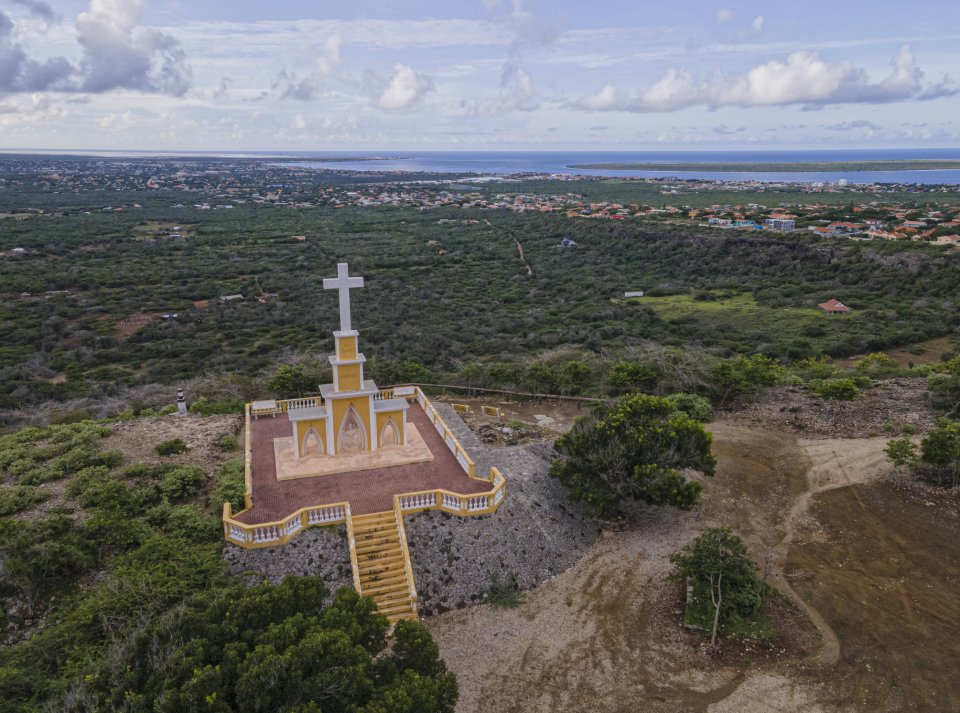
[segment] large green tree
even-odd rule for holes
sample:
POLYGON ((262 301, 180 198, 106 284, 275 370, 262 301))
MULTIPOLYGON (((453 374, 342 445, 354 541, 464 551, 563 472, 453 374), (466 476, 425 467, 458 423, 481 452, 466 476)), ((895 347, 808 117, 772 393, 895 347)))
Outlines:
POLYGON ((550 474, 565 485, 571 498, 585 502, 595 514, 614 515, 623 500, 638 500, 657 505, 671 505, 687 510, 694 505, 702 488, 699 483, 685 479, 678 469, 693 468, 713 476, 716 462, 710 451, 712 439, 700 423, 679 410, 668 399, 641 394, 631 394, 614 403, 602 405, 589 417, 579 419, 570 431, 556 441, 555 447, 559 456, 551 465, 550 474))

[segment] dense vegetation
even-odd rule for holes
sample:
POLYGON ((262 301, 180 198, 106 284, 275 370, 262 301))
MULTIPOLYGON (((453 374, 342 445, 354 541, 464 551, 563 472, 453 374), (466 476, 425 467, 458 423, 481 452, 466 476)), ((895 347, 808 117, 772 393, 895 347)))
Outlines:
MULTIPOLYGON (((218 516, 224 500, 242 508, 244 487, 242 461, 228 458, 212 479, 198 467, 168 462, 122 465, 122 454, 102 449, 102 440, 111 430, 108 424, 84 421, 19 431, 0 437, 0 641, 0 711, 65 710, 196 711, 261 711, 302 710, 386 712, 451 711, 457 695, 456 681, 447 673, 427 632, 416 624, 398 626, 385 656, 387 622, 370 600, 358 598, 352 590, 340 592, 330 606, 321 582, 307 578, 251 588, 232 581, 220 556, 224 541, 218 516), (53 491, 38 485, 60 480, 64 486, 53 491), (44 501, 62 490, 52 508, 44 501)), ((227 451, 237 444, 226 437, 220 445, 227 451)))
POLYGON ((550 474, 565 485, 571 498, 583 502, 596 514, 616 515, 623 500, 637 500, 658 505, 671 505, 685 509, 693 507, 702 488, 699 483, 685 479, 678 469, 693 468, 713 476, 716 462, 710 452, 711 436, 698 421, 679 409, 677 401, 641 394, 631 394, 616 403, 599 405, 592 416, 579 419, 570 431, 556 440, 555 447, 560 457, 551 464, 550 474))
MULTIPOLYGON (((913 244, 868 244, 798 235, 783 237, 690 234, 628 222, 573 220, 557 215, 459 209, 339 208, 240 203, 230 210, 196 210, 194 194, 89 190, 63 195, 23 191, 10 197, 57 212, 4 220, 0 251, 20 247, 27 252, 0 260, 0 282, 5 285, 0 317, 6 338, 0 349, 0 409, 26 409, 44 400, 116 394, 121 387, 150 383, 173 383, 203 374, 251 375, 270 373, 278 357, 331 351, 336 299, 320 283, 340 259, 368 281, 353 303, 371 375, 383 382, 436 378, 536 390, 597 391, 612 361, 652 342, 677 349, 699 345, 717 355, 760 353, 787 361, 822 355, 849 355, 956 333, 959 255, 939 248, 913 244), (834 296, 855 307, 849 318, 831 318, 816 311, 815 304, 834 296), (181 225, 184 238, 170 241, 147 239, 144 224, 181 225), (624 291, 646 289, 648 299, 624 300, 624 291), (220 305, 218 295, 243 294, 244 301, 220 305), (530 372, 531 362, 545 362, 549 373, 530 372), (517 242, 521 242, 532 276, 518 257, 517 242), (563 369, 573 359, 588 370, 563 369), (575 247, 557 247, 563 238, 573 238, 575 247), (123 213, 100 208, 124 203, 123 213)), ((639 196, 644 184, 617 184, 639 196)), ((582 190, 603 192, 600 181, 582 190)))

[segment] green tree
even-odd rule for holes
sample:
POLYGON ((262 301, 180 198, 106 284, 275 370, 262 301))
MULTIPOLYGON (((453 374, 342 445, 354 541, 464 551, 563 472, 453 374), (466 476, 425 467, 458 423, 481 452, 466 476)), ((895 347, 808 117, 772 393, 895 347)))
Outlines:
POLYGON ((552 367, 546 364, 536 363, 529 366, 526 372, 526 380, 529 388, 535 393, 554 393, 556 384, 556 376, 552 367))
POLYGON ((908 437, 902 437, 888 442, 885 452, 889 460, 896 466, 901 466, 913 464, 917 459, 917 447, 908 437))
POLYGON ((922 441, 920 447, 920 460, 924 467, 925 475, 936 484, 955 486, 960 482, 960 422, 951 421, 947 419, 939 419, 936 426, 922 441))
POLYGON ((786 369, 778 362, 760 353, 747 357, 740 355, 732 359, 725 360, 715 365, 711 371, 713 382, 722 404, 731 396, 743 395, 754 397, 764 389, 782 382, 786 375, 786 369))
POLYGON ((667 399, 640 394, 631 394, 616 403, 599 406, 592 416, 579 419, 568 433, 558 439, 554 445, 560 457, 551 464, 550 475, 565 484, 570 498, 585 502, 593 513, 608 515, 616 514, 623 500, 639 500, 656 505, 671 505, 687 510, 694 505, 702 488, 699 483, 686 480, 677 469, 689 467, 713 476, 716 462, 710 452, 711 437, 697 421, 676 409, 667 399))
POLYGON ((308 393, 316 392, 319 386, 319 382, 316 378, 316 374, 301 363, 296 364, 285 364, 278 367, 267 383, 268 389, 282 399, 293 398, 308 393))
POLYGON ((743 541, 727 528, 709 528, 669 558, 677 568, 677 576, 692 587, 692 595, 685 616, 689 623, 711 631, 711 644, 715 645, 718 634, 726 630, 748 632, 754 628, 748 625, 759 622, 763 600, 770 588, 758 577, 756 564, 749 558, 743 541))

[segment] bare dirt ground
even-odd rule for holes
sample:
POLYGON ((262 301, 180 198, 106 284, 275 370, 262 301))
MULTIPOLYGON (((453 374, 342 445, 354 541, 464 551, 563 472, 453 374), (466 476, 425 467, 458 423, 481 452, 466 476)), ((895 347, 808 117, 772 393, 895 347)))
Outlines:
POLYGON ((627 530, 606 533, 574 567, 527 594, 525 602, 514 611, 479 606, 426 620, 449 666, 457 673, 462 691, 458 711, 574 712, 683 711, 734 712, 959 710, 960 688, 955 675, 960 650, 960 564, 956 497, 897 492, 883 479, 888 470, 883 452, 886 438, 801 439, 785 424, 757 425, 750 413, 711 423, 719 465, 716 478, 707 481, 702 504, 692 513, 641 507, 631 513, 627 530), (810 618, 797 613, 788 639, 760 655, 741 648, 713 654, 680 625, 680 605, 667 556, 707 526, 728 525, 744 537, 756 561, 767 564, 773 586, 810 618))
POLYGON ((197 466, 204 469, 211 476, 226 457, 242 457, 241 450, 226 454, 217 444, 222 436, 240 433, 241 416, 199 416, 191 414, 182 416, 172 415, 140 418, 116 424, 112 433, 102 443, 103 450, 119 449, 124 453, 124 464, 141 463, 157 463, 161 461, 155 450, 155 446, 164 441, 181 438, 189 449, 186 453, 162 457, 162 463, 197 466))

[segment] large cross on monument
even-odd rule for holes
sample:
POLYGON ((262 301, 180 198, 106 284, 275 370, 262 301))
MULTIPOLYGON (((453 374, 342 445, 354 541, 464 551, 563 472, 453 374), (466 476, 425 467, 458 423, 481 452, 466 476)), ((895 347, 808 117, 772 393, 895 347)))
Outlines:
POLYGON ((364 281, 362 277, 348 277, 348 263, 337 263, 337 278, 323 278, 323 289, 336 289, 339 293, 340 327, 340 331, 345 332, 352 331, 351 321, 349 289, 363 287, 364 281))

